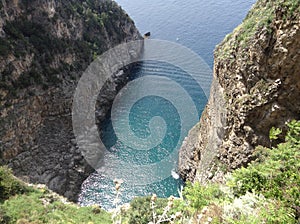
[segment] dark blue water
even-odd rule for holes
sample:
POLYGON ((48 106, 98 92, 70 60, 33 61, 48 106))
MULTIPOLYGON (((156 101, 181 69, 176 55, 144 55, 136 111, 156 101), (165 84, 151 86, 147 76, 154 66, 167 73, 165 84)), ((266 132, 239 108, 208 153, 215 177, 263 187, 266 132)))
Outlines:
MULTIPOLYGON (((136 66, 130 77, 131 85, 127 85, 119 94, 117 98, 122 102, 135 102, 133 103, 114 103, 111 116, 108 116, 102 127, 103 133, 101 138, 108 151, 117 158, 123 165, 110 171, 110 176, 102 173, 94 173, 84 182, 79 200, 82 205, 98 204, 107 209, 112 208, 115 195, 114 185, 111 177, 114 176, 123 179, 122 192, 122 202, 127 202, 135 196, 149 195, 155 193, 161 197, 167 197, 171 195, 178 195, 178 191, 183 184, 176 174, 178 151, 182 142, 192 127, 199 119, 207 101, 207 95, 195 80, 185 71, 180 68, 170 64, 156 61, 144 61, 136 66), (155 88, 167 93, 167 97, 152 92, 155 88), (132 173, 128 172, 122 173, 124 167, 132 169, 132 173), (146 77, 152 77, 150 81, 146 77)), ((151 38, 162 39, 175 42, 191 49, 203 58, 207 65, 207 75, 212 76, 210 69, 213 63, 213 50, 218 43, 240 23, 255 0, 243 0, 232 1, 228 0, 214 1, 188 1, 168 0, 162 1, 154 0, 150 1, 142 0, 118 0, 117 2, 124 8, 135 22, 141 33, 151 31, 151 38)), ((113 162, 108 159, 106 163, 113 162)))
POLYGON ((255 0, 188 0, 184 1, 178 0, 116 0, 126 11, 135 22, 136 25, 142 34, 150 31, 153 38, 168 40, 177 42, 191 49, 200 55, 212 68, 213 60, 213 51, 216 45, 224 39, 225 35, 229 33, 240 24, 255 1, 255 0))

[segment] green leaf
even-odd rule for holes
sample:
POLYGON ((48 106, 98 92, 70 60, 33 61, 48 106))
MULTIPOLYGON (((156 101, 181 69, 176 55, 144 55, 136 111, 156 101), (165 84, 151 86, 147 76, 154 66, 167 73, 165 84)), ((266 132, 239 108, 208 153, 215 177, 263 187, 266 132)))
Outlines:
POLYGON ((269 136, 270 140, 274 140, 278 139, 278 135, 282 133, 282 130, 278 128, 272 127, 269 132, 269 136))

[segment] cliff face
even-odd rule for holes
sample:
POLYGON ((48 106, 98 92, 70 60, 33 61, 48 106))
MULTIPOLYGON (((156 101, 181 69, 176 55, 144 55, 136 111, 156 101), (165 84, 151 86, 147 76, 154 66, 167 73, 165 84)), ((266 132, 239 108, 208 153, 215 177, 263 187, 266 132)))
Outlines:
POLYGON ((78 80, 83 72, 96 56, 108 49, 122 42, 138 39, 140 35, 129 17, 115 2, 106 0, 13 0, 0 0, 0 7, 0 149, 0 163, 10 165, 16 175, 28 181, 38 183, 45 183, 51 189, 75 201, 82 182, 92 170, 85 162, 78 149, 72 130, 71 109, 73 96, 78 80))
POLYGON ((272 127, 284 128, 284 124, 288 121, 300 118, 300 28, 300 1, 275 1, 259 0, 251 10, 241 25, 234 30, 215 50, 214 77, 210 98, 199 123, 190 133, 180 152, 179 170, 183 178, 193 181, 205 182, 209 180, 222 181, 224 172, 246 165, 253 159, 253 151, 256 145, 270 146, 269 131, 272 127))

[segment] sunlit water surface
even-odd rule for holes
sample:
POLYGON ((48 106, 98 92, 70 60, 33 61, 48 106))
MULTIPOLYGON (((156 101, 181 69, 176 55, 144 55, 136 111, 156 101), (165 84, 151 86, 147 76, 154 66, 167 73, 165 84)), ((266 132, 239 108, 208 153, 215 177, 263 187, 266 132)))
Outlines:
MULTIPOLYGON (((178 154, 179 147, 193 124, 183 130, 180 122, 181 116, 175 106, 164 98, 155 96, 148 96, 136 102, 130 111, 129 117, 119 117, 113 126, 110 116, 108 116, 103 127, 103 133, 101 137, 108 150, 122 160, 127 162, 130 168, 134 164, 140 164, 142 174, 147 178, 147 172, 143 172, 143 165, 156 164, 171 154, 176 156, 171 156, 168 165, 163 166, 159 165, 158 170, 162 170, 170 174, 152 183, 137 184, 133 176, 122 177, 125 182, 122 186, 122 202, 128 202, 135 196, 150 195, 155 192, 159 197, 167 197, 171 195, 178 195, 178 191, 183 184, 176 174, 178 154), (154 116, 162 119, 163 127, 165 134, 161 142, 148 150, 139 150, 139 145, 135 149, 127 146, 116 136, 114 128, 124 126, 128 123, 138 138, 147 138, 150 133, 149 123, 154 116)), ((117 2, 124 8, 135 22, 141 33, 151 31, 151 38, 167 40, 175 42, 191 49, 203 58, 206 63, 212 68, 213 62, 213 51, 216 45, 242 21, 255 0, 222 0, 216 1, 208 0, 188 0, 184 1, 174 0, 118 0, 117 2)), ((170 78, 180 85, 190 96, 197 110, 197 116, 200 117, 206 103, 207 98, 199 85, 187 74, 179 68, 166 63, 151 61, 147 61, 137 65, 131 75, 131 80, 151 75, 170 78)), ((83 183, 79 203, 83 205, 99 204, 106 209, 112 208, 115 195, 114 181, 102 174, 94 173, 83 183)), ((168 80, 157 78, 157 85, 165 87, 164 91, 181 97, 175 89, 168 87, 168 80)), ((139 88, 130 91, 121 101, 127 102, 126 98, 143 91, 143 84, 139 88)), ((124 108, 115 108, 122 114, 124 108)))

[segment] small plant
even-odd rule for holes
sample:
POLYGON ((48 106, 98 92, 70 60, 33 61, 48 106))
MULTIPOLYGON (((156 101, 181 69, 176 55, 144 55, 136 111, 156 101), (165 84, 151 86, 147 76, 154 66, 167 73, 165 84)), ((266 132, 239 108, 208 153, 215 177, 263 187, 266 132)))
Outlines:
POLYGON ((0 202, 2 202, 12 196, 18 194, 22 194, 30 191, 30 188, 28 187, 23 183, 19 180, 15 178, 12 174, 11 170, 6 167, 0 167, 0 202))
POLYGON ((204 186, 197 182, 195 184, 187 183, 186 187, 184 188, 183 195, 186 199, 187 200, 190 207, 197 211, 201 210, 203 207, 209 205, 212 201, 214 199, 219 198, 222 194, 222 193, 218 186, 212 185, 204 186))
POLYGON ((297 147, 298 146, 300 146, 300 121, 299 121, 294 120, 287 124, 287 125, 289 128, 289 130, 286 136, 286 141, 288 141, 290 142, 297 147))
POLYGON ((236 198, 231 202, 225 203, 224 207, 223 218, 223 219, 227 221, 238 220, 244 219, 246 217, 252 216, 256 217, 259 215, 260 207, 261 206, 265 203, 266 199, 261 195, 257 195, 252 193, 247 192, 246 194, 240 197, 236 198))
POLYGON ((6 211, 2 208, 0 206, 0 223, 5 224, 11 223, 10 222, 10 218, 11 217, 7 216, 6 211))
POLYGON ((244 224, 266 223, 270 224, 277 223, 282 223, 291 224, 295 223, 295 218, 291 209, 288 209, 278 201, 266 199, 263 195, 259 195, 252 193, 247 192, 246 194, 240 197, 236 198, 230 203, 226 203, 224 206, 223 219, 225 223, 244 224))
POLYGON ((278 139, 278 134, 279 136, 282 132, 282 130, 278 128, 272 127, 269 132, 269 137, 271 141, 274 140, 278 139))
POLYGON ((113 203, 115 206, 112 216, 113 224, 121 224, 122 222, 121 207, 120 202, 122 201, 120 200, 121 194, 121 184, 124 182, 121 180, 115 179, 114 181, 116 193, 116 196, 113 203))
POLYGON ((167 207, 166 205, 163 209, 163 213, 161 215, 157 215, 156 211, 156 207, 155 203, 157 199, 157 198, 156 194, 153 194, 151 198, 150 206, 152 211, 152 221, 147 224, 151 224, 170 223, 174 223, 174 222, 182 217, 182 213, 180 212, 179 211, 174 214, 169 214, 174 205, 174 196, 170 196, 168 199, 167 207))

